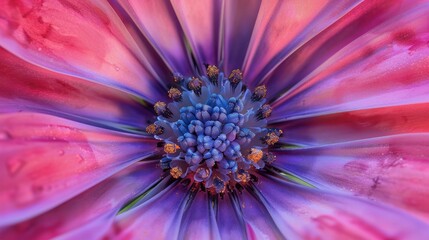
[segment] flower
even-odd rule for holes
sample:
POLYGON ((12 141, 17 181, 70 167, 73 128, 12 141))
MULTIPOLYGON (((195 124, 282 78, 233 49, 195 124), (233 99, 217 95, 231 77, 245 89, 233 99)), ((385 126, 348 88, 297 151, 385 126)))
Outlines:
POLYGON ((189 239, 427 239, 429 218, 428 190, 429 130, 427 123, 429 67, 429 6, 426 0, 406 0, 342 1, 326 0, 250 1, 242 0, 220 1, 139 1, 135 0, 83 1, 60 0, 20 1, 0 2, 0 162, 0 234, 3 239, 48 239, 52 238, 189 239))

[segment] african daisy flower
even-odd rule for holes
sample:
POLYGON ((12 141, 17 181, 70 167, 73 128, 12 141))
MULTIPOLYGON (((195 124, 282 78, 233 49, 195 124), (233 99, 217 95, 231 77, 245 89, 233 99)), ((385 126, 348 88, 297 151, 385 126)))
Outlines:
POLYGON ((316 0, 139 1, 135 0, 2 0, 0 7, 0 239, 373 239, 429 239, 429 123, 429 1, 425 0, 316 0))

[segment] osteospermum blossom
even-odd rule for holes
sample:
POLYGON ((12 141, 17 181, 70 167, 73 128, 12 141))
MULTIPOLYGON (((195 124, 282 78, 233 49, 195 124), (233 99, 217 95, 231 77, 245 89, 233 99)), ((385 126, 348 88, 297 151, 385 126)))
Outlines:
POLYGON ((0 5, 0 239, 276 239, 429 239, 429 123, 429 2, 425 0, 317 0, 258 1, 254 0, 197 1, 79 0, 4 0, 0 5))

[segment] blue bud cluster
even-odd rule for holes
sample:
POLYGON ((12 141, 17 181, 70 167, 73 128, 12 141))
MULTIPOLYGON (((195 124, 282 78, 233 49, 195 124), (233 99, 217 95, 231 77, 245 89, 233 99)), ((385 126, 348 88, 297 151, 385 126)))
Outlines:
POLYGON ((177 146, 178 151, 173 150, 166 153, 165 157, 161 161, 161 166, 170 170, 172 176, 176 178, 192 177, 194 181, 201 182, 205 187, 218 193, 223 192, 228 184, 244 183, 250 180, 250 172, 256 169, 260 169, 273 160, 272 154, 264 152, 268 145, 263 140, 268 132, 265 112, 269 107, 265 102, 265 85, 253 93, 244 86, 240 79, 242 75, 240 70, 234 70, 232 75, 228 78, 214 66, 210 65, 206 76, 184 78, 180 75, 175 76, 175 81, 179 86, 173 89, 176 97, 171 98, 175 101, 167 104, 159 102, 154 106, 158 116, 154 129, 160 128, 164 131, 154 131, 155 137, 172 146, 177 146), (182 92, 178 92, 179 87, 182 92))

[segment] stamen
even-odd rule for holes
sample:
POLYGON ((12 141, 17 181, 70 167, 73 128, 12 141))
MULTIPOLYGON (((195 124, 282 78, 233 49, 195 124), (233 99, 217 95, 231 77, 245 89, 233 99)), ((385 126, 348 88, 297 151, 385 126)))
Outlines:
POLYGON ((276 156, 273 153, 269 152, 267 153, 265 153, 263 157, 263 161, 267 163, 268 164, 270 164, 276 160, 276 156))
POLYGON ((189 90, 191 90, 195 92, 195 94, 200 95, 201 93, 202 84, 203 84, 202 80, 196 77, 192 77, 192 79, 188 82, 188 86, 187 84, 189 90))
POLYGON ((174 82, 179 84, 182 83, 183 79, 184 81, 184 78, 181 74, 175 73, 177 74, 174 74, 173 78, 174 82))
POLYGON ((263 139, 264 144, 273 145, 279 141, 280 137, 283 133, 283 131, 278 129, 270 129, 266 135, 263 139))
POLYGON ((170 88, 170 90, 168 92, 168 96, 174 101, 178 102, 182 100, 182 94, 180 90, 176 88, 170 88))
POLYGON ((173 178, 178 179, 183 173, 182 169, 180 167, 176 166, 177 167, 174 167, 170 169, 170 173, 173 178))
POLYGON ((230 73, 229 78, 228 78, 231 83, 232 86, 234 87, 238 85, 238 83, 242 81, 243 77, 243 75, 240 69, 236 69, 234 70, 230 73))
POLYGON ((177 145, 172 143, 167 143, 169 144, 165 144, 164 147, 164 151, 168 154, 172 154, 176 153, 177 150, 181 148, 177 145))
POLYGON ((241 169, 237 172, 237 178, 243 183, 245 183, 249 181, 250 179, 250 175, 245 170, 241 169))
POLYGON ((266 153, 261 149, 278 142, 283 131, 276 129, 267 129, 267 121, 256 121, 249 117, 253 116, 259 120, 269 117, 272 111, 271 107, 267 104, 263 105, 268 89, 263 85, 256 87, 253 93, 244 85, 242 87, 243 74, 240 69, 234 69, 227 78, 216 65, 206 65, 206 77, 184 77, 179 74, 174 74, 174 80, 179 87, 169 88, 168 95, 175 103, 168 105, 164 102, 158 102, 154 105, 154 109, 158 116, 156 122, 146 127, 146 132, 156 135, 157 139, 165 140, 157 146, 162 147, 165 153, 159 164, 162 169, 168 169, 173 178, 183 178, 194 182, 193 186, 223 195, 227 191, 233 191, 237 189, 233 186, 243 186, 256 179, 254 172, 263 168, 275 160, 275 156, 271 153, 266 153))
POLYGON ((219 84, 218 83, 219 69, 217 66, 213 65, 208 65, 207 68, 207 75, 210 81, 215 85, 219 84))
POLYGON ((155 124, 151 124, 147 126, 145 130, 146 130, 147 133, 154 135, 159 135, 163 133, 164 132, 164 128, 160 126, 158 126, 155 124))
POLYGON ((254 148, 251 148, 250 152, 247 157, 249 160, 255 163, 259 162, 262 158, 263 157, 263 153, 262 150, 254 148))
POLYGON ((163 116, 167 118, 170 118, 172 116, 172 112, 168 109, 167 104, 164 102, 159 101, 155 103, 154 108, 155 111, 158 116, 162 115, 163 116))
POLYGON ((219 178, 217 176, 213 181, 213 185, 217 193, 220 193, 225 191, 225 182, 219 178))
POLYGON ((265 85, 261 85, 261 86, 256 87, 254 92, 251 98, 253 102, 259 101, 264 98, 265 98, 267 93, 267 89, 266 89, 265 85))
POLYGON ((270 105, 268 104, 264 104, 259 110, 257 116, 258 120, 264 119, 269 117, 271 115, 272 111, 272 109, 270 105))

